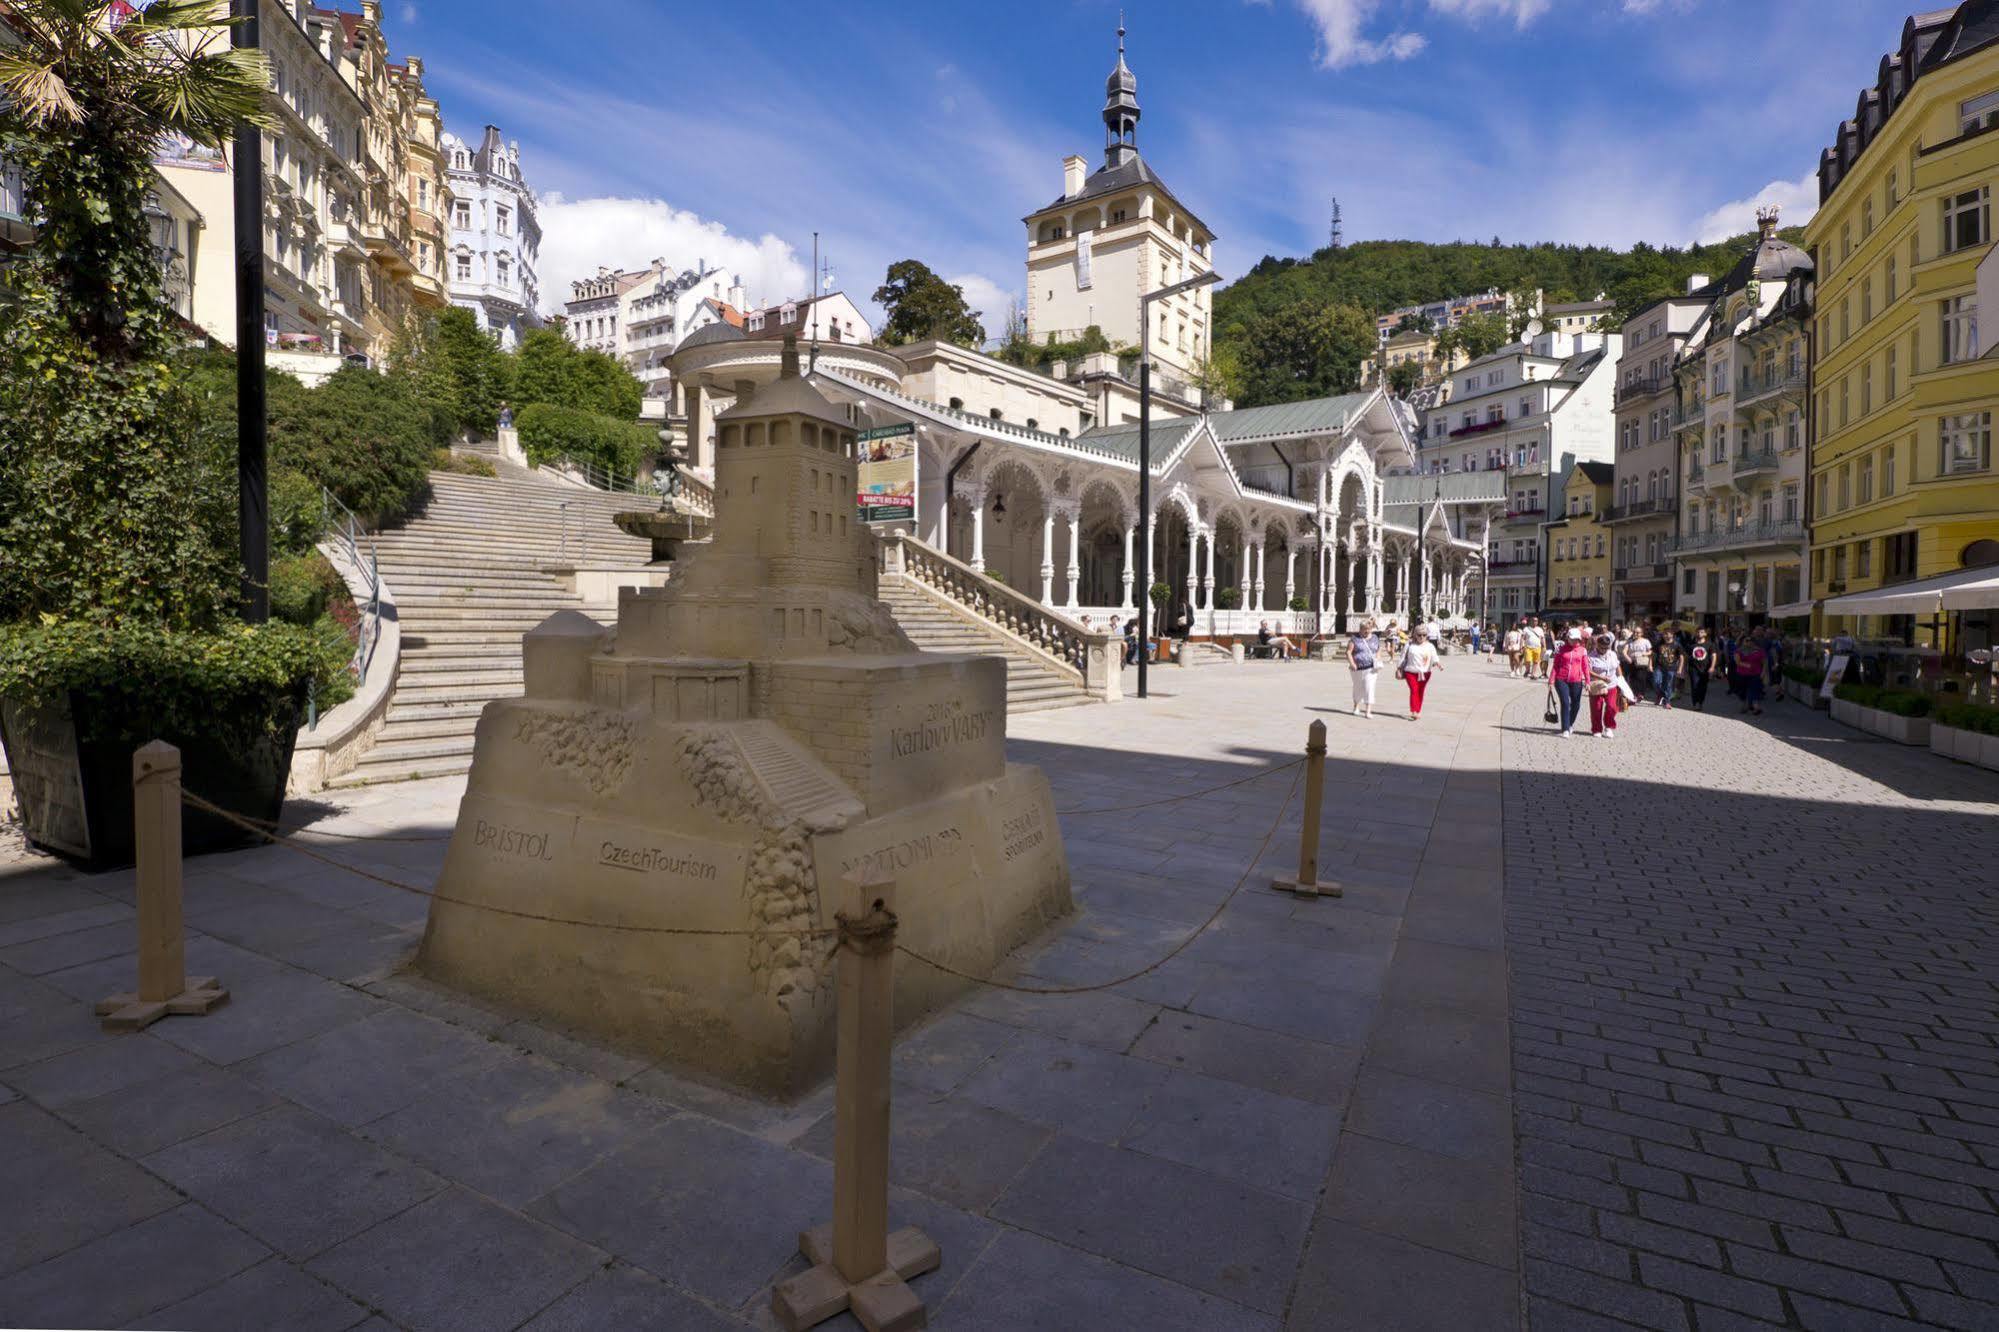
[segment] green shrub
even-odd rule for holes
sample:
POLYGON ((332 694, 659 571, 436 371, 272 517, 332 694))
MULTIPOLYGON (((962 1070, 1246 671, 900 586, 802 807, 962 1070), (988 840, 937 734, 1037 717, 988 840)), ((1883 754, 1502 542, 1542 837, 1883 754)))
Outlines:
POLYGON ((115 626, 61 619, 47 624, 0 626, 0 696, 33 709, 60 707, 74 694, 82 702, 83 738, 136 745, 164 735, 205 735, 243 749, 278 731, 304 703, 310 687, 324 703, 346 687, 352 643, 343 632, 276 622, 261 626, 229 625, 213 631, 179 631, 131 620, 115 626))
POLYGON ((1289 609, 1294 612, 1302 612, 1309 609, 1309 602, 1305 596, 1293 596, 1289 602, 1289 609))
POLYGON ((1880 709, 1899 716, 1917 718, 1929 716, 1933 712, 1934 700, 1930 695, 1916 691, 1900 690, 1882 690, 1876 705, 1880 709))
POLYGON ((475 455, 463 455, 452 452, 449 448, 440 448, 436 451, 431 470, 490 478, 497 476, 496 467, 491 460, 475 455))
POLYGON ((1224 587, 1216 590, 1215 596, 1216 604, 1220 609, 1229 610, 1235 609, 1240 605, 1241 599, 1240 589, 1235 587, 1224 587))
POLYGON ((1960 702, 1938 704, 1933 715, 1937 724, 1977 733, 1999 735, 1999 707, 1960 702))
POLYGON ((270 586, 270 609, 273 617, 290 624, 305 626, 316 623, 337 600, 348 597, 345 582, 330 562, 317 551, 272 561, 270 586))
POLYGON ((1821 667, 1798 664, 1785 665, 1780 671, 1784 678, 1817 689, 1823 684, 1824 672, 1821 667))
POLYGON ((530 462, 541 464, 565 455, 595 462, 620 477, 633 477, 649 453, 656 447, 656 435, 651 427, 583 410, 539 402, 523 408, 514 419, 520 442, 530 462))
POLYGON ((416 405, 403 382, 358 366, 346 366, 311 390, 278 379, 269 396, 269 434, 272 459, 326 488, 363 519, 384 520, 403 516, 424 495, 435 447, 428 415, 416 405))
POLYGON ((1835 687, 1835 698, 1863 707, 1872 708, 1876 706, 1882 690, 1877 686, 1855 683, 1842 683, 1835 687))

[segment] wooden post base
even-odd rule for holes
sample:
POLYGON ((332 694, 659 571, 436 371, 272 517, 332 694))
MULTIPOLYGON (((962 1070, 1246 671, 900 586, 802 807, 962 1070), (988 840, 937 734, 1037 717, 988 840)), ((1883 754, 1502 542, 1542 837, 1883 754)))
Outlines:
POLYGON ((800 1332, 850 1309, 867 1332, 908 1332, 928 1326, 925 1308, 906 1282, 941 1266, 941 1250, 921 1230, 910 1226, 887 1235, 888 1266, 884 1271, 858 1283, 849 1283, 832 1263, 832 1229, 829 1223, 800 1234, 800 1250, 814 1266, 774 1288, 771 1304, 784 1332, 800 1332))
POLYGON ((134 1031, 142 1029, 162 1017, 170 1015, 204 1015, 228 1000, 229 992, 212 977, 189 977, 184 992, 166 1001, 142 1001, 136 993, 115 994, 97 1003, 94 1010, 103 1020, 101 1026, 108 1031, 134 1031))
POLYGON ((1271 886, 1274 890, 1290 892, 1300 897, 1338 897, 1343 895, 1342 885, 1322 881, 1304 882, 1294 878, 1280 878, 1272 880, 1271 886))

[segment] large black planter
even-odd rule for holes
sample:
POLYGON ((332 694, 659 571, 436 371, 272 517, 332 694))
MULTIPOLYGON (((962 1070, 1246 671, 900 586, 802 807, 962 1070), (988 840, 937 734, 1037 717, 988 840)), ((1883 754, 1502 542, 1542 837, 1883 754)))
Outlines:
MULTIPOLYGON (((89 714, 86 700, 72 694, 69 707, 57 715, 31 713, 13 702, 0 702, 0 728, 28 841, 96 871, 133 863, 132 753, 142 741, 78 741, 78 734, 122 735, 132 729, 89 714)), ((243 749, 203 735, 160 735, 181 751, 183 788, 234 812, 256 819, 275 821, 282 810, 300 712, 296 698, 287 698, 278 711, 282 721, 276 732, 243 749)), ((260 840, 216 816, 183 806, 183 853, 189 855, 237 847, 260 840)))

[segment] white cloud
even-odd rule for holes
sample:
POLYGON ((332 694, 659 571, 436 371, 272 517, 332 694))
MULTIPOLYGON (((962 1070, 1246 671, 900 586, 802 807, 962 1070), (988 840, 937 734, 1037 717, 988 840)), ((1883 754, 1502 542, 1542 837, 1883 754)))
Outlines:
POLYGON ((946 277, 946 281, 960 287, 968 306, 979 313, 979 319, 990 340, 1003 336, 1009 305, 1020 303, 1020 292, 1005 287, 981 274, 971 273, 946 277))
MULTIPOLYGON (((1550 8, 1552 0, 1428 0, 1429 8, 1434 12, 1447 14, 1471 21, 1493 18, 1510 19, 1518 27, 1523 28, 1550 8)), ((1637 0, 1638 3, 1652 3, 1654 0, 1637 0)))
POLYGON ((1320 67, 1333 70, 1390 60, 1405 60, 1419 53, 1428 43, 1420 33, 1397 31, 1377 40, 1363 36, 1363 29, 1379 8, 1379 0, 1296 0, 1317 30, 1321 41, 1316 57, 1320 67))
POLYGON ((400 6, 398 13, 402 23, 406 25, 413 25, 417 23, 419 15, 417 5, 407 1, 400 6))
POLYGON ((1813 171, 1796 182, 1779 180, 1771 182, 1750 197, 1725 203, 1703 215, 1696 224, 1696 240, 1701 243, 1714 242, 1755 229, 1757 209, 1774 204, 1781 210, 1781 225, 1798 226, 1811 218, 1818 205, 1818 177, 1813 171))
POLYGON ((769 304, 810 290, 809 266, 788 243, 769 233, 754 240, 731 234, 724 225, 656 199, 605 197, 571 200, 556 192, 542 196, 539 219, 543 232, 539 270, 544 311, 559 312, 570 295, 570 284, 603 266, 628 270, 642 267, 661 256, 675 269, 690 267, 702 260, 741 276, 752 304, 769 304))

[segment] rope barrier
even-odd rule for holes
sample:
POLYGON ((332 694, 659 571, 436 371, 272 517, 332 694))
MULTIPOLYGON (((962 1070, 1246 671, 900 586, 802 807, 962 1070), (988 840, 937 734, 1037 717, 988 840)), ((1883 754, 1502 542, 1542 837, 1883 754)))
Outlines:
MULTIPOLYGON (((1027 994, 1068 995, 1088 993, 1114 988, 1149 974, 1177 957, 1210 927, 1239 893, 1282 824, 1284 814, 1297 790, 1302 773, 1294 773, 1292 783, 1257 851, 1228 893, 1206 919, 1165 955, 1144 967, 1116 979, 1085 985, 1059 986, 1025 986, 988 977, 977 976, 932 959, 899 942, 894 947, 904 955, 949 975, 993 988, 1027 994)), ((1286 767, 1299 768, 1306 761, 1302 759, 1286 767)))
MULTIPOLYGON (((452 833, 417 835, 350 833, 311 827, 300 827, 293 830, 294 835, 337 838, 358 841, 375 841, 405 843, 424 843, 449 840, 452 833)), ((258 830, 283 831, 281 821, 263 819, 248 815, 234 814, 234 819, 256 825, 258 830)))
POLYGON ((256 826, 250 820, 183 789, 182 800, 195 808, 221 818, 242 829, 319 862, 391 888, 427 898, 525 920, 628 933, 722 937, 830 937, 839 934, 837 926, 784 930, 725 929, 622 924, 534 913, 456 897, 406 883, 327 856, 293 840, 256 826))
POLYGON ((1259 780, 1305 763, 1306 758, 1299 758, 1288 763, 1265 769, 1252 774, 1213 786, 1194 791, 1126 805, 1093 807, 1055 810, 1057 817, 1087 815, 1130 811, 1186 801, 1259 780))

